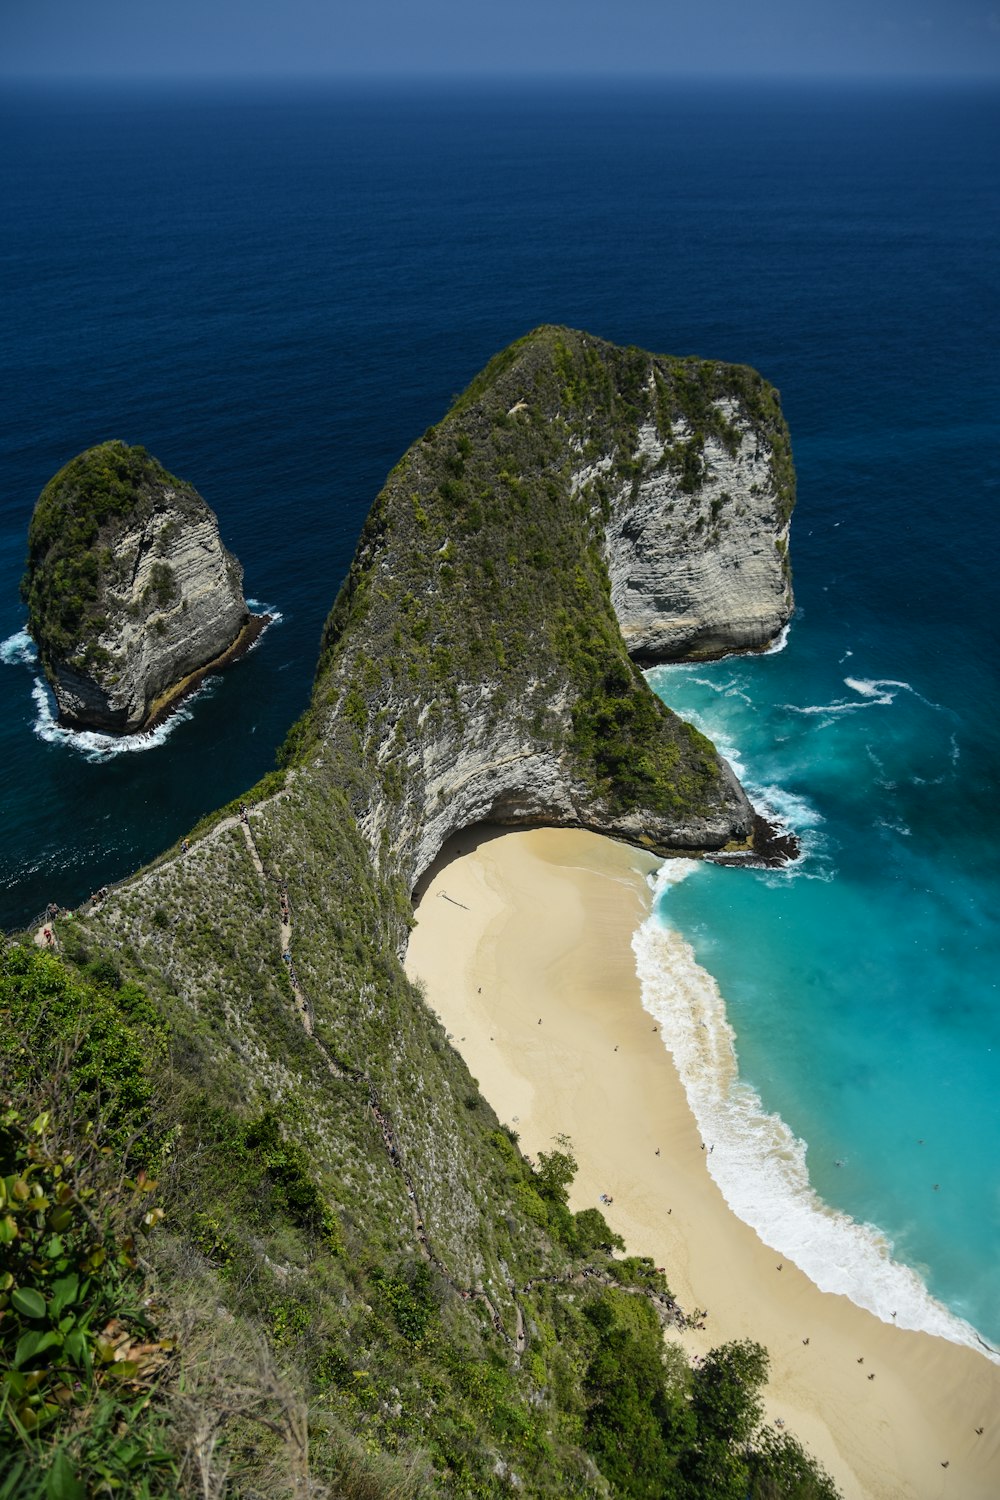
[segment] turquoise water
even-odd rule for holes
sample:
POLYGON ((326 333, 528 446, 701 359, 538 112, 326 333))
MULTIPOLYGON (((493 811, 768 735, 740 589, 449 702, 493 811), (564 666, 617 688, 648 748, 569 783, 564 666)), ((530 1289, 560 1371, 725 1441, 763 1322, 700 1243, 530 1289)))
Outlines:
POLYGON ((673 1030, 681 1070, 711 1152, 708 1164, 734 1208, 823 1287, 844 1291, 888 1320, 974 1340, 930 1301, 923 1287, 991 1342, 1000 1342, 1000 1155, 997 883, 970 819, 966 782, 982 753, 974 713, 960 695, 962 673, 940 682, 912 640, 890 672, 884 637, 845 627, 805 608, 776 655, 654 670, 650 679, 664 700, 712 736, 736 766, 756 805, 794 827, 803 842, 800 861, 781 872, 751 872, 689 862, 666 869, 651 925, 638 944, 648 1003, 673 1030), (726 1077, 730 1041, 738 1055, 739 1081, 726 1077), (919 1273, 920 1281, 887 1263, 891 1259, 919 1273), (664 927, 684 939, 664 942, 664 927))
POLYGON ((688 84, 291 87, 94 89, 9 87, 0 98, 1 285, 6 319, 0 353, 0 927, 10 929, 126 874, 267 772, 289 724, 306 706, 324 618, 347 571, 366 512, 393 464, 497 350, 542 321, 566 322, 620 343, 752 363, 781 389, 800 482, 791 546, 799 614, 779 655, 656 674, 661 691, 733 749, 749 785, 800 830, 806 854, 797 868, 773 876, 701 866, 662 896, 660 909, 693 946, 644 933, 648 1002, 675 1012, 691 1090, 715 1149, 708 1162, 746 1217, 770 1226, 823 1284, 846 1279, 854 1296, 922 1327, 940 1319, 919 1283, 891 1270, 874 1224, 954 1312, 1000 1343, 1000 1099, 998 721, 1000 306, 1000 92, 994 87, 688 84), (25 637, 18 590, 32 505, 43 485, 75 452, 111 436, 142 444, 203 493, 246 572, 246 589, 284 617, 232 671, 209 682, 161 732, 128 749, 58 730, 25 637), (744 1079, 759 1096, 729 1089, 731 1023, 744 1079), (108 183, 127 184, 128 212, 108 214, 108 183))

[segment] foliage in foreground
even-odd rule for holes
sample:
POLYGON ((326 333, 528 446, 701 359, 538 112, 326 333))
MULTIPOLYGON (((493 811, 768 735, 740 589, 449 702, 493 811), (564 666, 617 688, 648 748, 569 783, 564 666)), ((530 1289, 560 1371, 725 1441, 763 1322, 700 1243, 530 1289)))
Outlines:
POLYGON ((91 1140, 84 1142, 84 1159, 57 1144, 49 1110, 29 1122, 9 1101, 0 1114, 0 1464, 8 1477, 0 1495, 45 1495, 48 1500, 77 1500, 122 1489, 138 1497, 171 1493, 177 1465, 160 1432, 162 1421, 149 1410, 152 1392, 173 1346, 160 1338, 149 1308, 143 1305, 144 1286, 136 1254, 136 1232, 148 1233, 163 1211, 148 1205, 157 1183, 144 1175, 112 1186, 100 1169, 108 1164, 91 1140))
MULTIPOLYGON (((829 1500, 836 1492, 792 1440, 759 1429, 759 1391, 768 1370, 765 1352, 753 1344, 726 1345, 691 1373, 676 1349, 664 1348, 660 1323, 641 1289, 652 1268, 613 1260, 623 1285, 545 1281, 525 1303, 534 1334, 520 1370, 475 1303, 462 1302, 429 1263, 380 1252, 368 1226, 347 1225, 275 1112, 237 1114, 182 1083, 150 1041, 165 1029, 126 983, 96 985, 69 972, 52 955, 9 946, 0 965, 4 1081, 40 1111, 32 1118, 10 1101, 0 1117, 0 1452, 2 1500, 85 1500, 102 1495, 317 1495, 412 1500, 431 1495, 607 1495, 829 1500), (86 1031, 112 1014, 105 1066, 82 1045, 86 1031), (136 1136, 120 1133, 122 1100, 135 1110, 136 1136), (162 1163, 159 1183, 135 1163, 156 1154, 162 1163), (99 1123, 104 1112, 114 1125, 108 1145, 99 1123), (81 1046, 67 1051, 64 1038, 71 1029, 81 1046), (189 1156, 170 1144, 187 1135, 189 1156)), ((561 1138, 532 1171, 496 1126, 506 1171, 542 1204, 547 1224, 572 1244, 584 1240, 589 1265, 611 1235, 599 1214, 571 1215, 565 1203, 575 1169, 570 1143, 561 1138)))

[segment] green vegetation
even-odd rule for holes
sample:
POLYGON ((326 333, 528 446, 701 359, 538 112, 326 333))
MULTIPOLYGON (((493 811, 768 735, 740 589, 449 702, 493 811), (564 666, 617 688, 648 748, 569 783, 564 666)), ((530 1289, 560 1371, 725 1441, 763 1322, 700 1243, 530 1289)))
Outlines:
POLYGON ((81 1154, 58 1146, 49 1110, 29 1122, 10 1104, 0 1114, 0 1467, 8 1478, 3 1494, 54 1496, 74 1500, 123 1488, 136 1497, 174 1494, 178 1466, 166 1442, 161 1414, 151 1406, 153 1390, 172 1353, 172 1342, 159 1338, 136 1253, 137 1235, 149 1233, 163 1213, 149 1204, 158 1184, 146 1174, 114 1184, 97 1149, 92 1127, 82 1129, 81 1154))
MULTIPOLYGON (((144 448, 112 440, 89 449, 69 462, 45 487, 36 503, 29 531, 27 569, 20 589, 29 613, 28 626, 38 646, 43 664, 73 656, 101 621, 104 580, 117 577, 112 542, 124 519, 145 521, 153 509, 157 491, 166 484, 176 493, 173 505, 188 508, 202 504, 191 487, 170 475, 144 448)), ((175 583, 168 565, 156 563, 150 594, 162 608, 174 598, 175 583)), ((170 540, 169 523, 160 531, 159 544, 163 549, 170 540)), ((100 665, 92 646, 87 654, 82 665, 100 665)))
POLYGON ((178 591, 175 573, 169 565, 158 562, 151 567, 150 580, 144 592, 162 608, 170 604, 176 596, 178 591))
MULTIPOLYGON (((826 1500, 835 1490, 794 1444, 760 1429, 758 1397, 767 1358, 755 1345, 727 1346, 692 1371, 663 1328, 677 1317, 663 1273, 626 1250, 597 1209, 570 1210, 573 1146, 561 1137, 530 1166, 398 962, 412 918, 413 836, 430 809, 418 747, 425 738, 506 735, 561 765, 582 806, 677 819, 714 807, 722 792, 711 746, 657 703, 626 655, 611 607, 601 541, 613 494, 646 472, 636 452, 637 423, 654 421, 685 493, 706 435, 733 442, 724 400, 739 388, 763 437, 787 445, 773 393, 752 371, 659 358, 546 327, 503 352, 398 464, 374 505, 325 630, 313 701, 285 743, 282 768, 254 789, 246 828, 232 803, 96 907, 55 921, 60 955, 10 943, 0 956, 0 1089, 7 1100, 0 1175, 20 1204, 0 1253, 2 1405, 0 1447, 15 1467, 0 1500, 154 1494, 408 1500, 432 1497, 782 1496, 826 1500)), ((61 530, 78 525, 70 495, 100 496, 81 532, 92 554, 138 463, 122 445, 107 445, 94 481, 68 465, 32 526, 32 558, 58 572, 61 530)), ((53 617, 67 642, 93 600, 75 572, 53 617)), ((150 585, 162 605, 172 584, 165 566, 150 585)))
MULTIPOLYGON (((562 763, 582 800, 607 820, 642 811, 672 822, 711 817, 726 794, 712 746, 665 710, 628 658, 611 602, 602 539, 613 495, 649 473, 650 461, 637 450, 639 428, 652 424, 665 448, 661 464, 677 469, 680 497, 691 494, 691 529, 705 525, 698 495, 704 443, 710 437, 732 451, 741 439, 732 414, 741 404, 743 420, 773 455, 775 525, 788 518, 795 492, 790 449, 776 394, 754 371, 713 362, 672 359, 616 347, 569 330, 545 327, 504 350, 396 466, 365 523, 354 560, 326 624, 312 705, 285 741, 283 764, 306 763, 319 743, 339 761, 337 780, 351 791, 351 810, 362 818, 375 779, 396 807, 389 825, 403 827, 424 794, 408 769, 409 746, 438 723, 461 736, 473 710, 480 719, 479 733, 508 732, 562 763), (482 684, 494 684, 482 726, 482 684), (385 726, 392 723, 396 738, 387 744, 385 726)), ((716 500, 708 525, 726 525, 724 503, 716 500)))
MULTIPOLYGON (((3 1085, 39 1114, 8 1105, 0 1120, 2 1182, 0 1368, 0 1450, 18 1480, 11 1496, 203 1493, 297 1495, 311 1492, 370 1497, 509 1494, 514 1479, 527 1495, 797 1496, 828 1500, 835 1490, 793 1442, 758 1432, 757 1392, 767 1370, 763 1351, 731 1345, 692 1374, 676 1348, 663 1344, 657 1307, 666 1284, 647 1261, 612 1258, 621 1247, 596 1209, 572 1214, 566 1204, 576 1165, 564 1137, 531 1168, 481 1100, 425 1011, 399 1058, 387 1059, 376 1087, 400 1127, 408 1084, 389 1099, 389 1075, 420 1060, 426 1104, 449 1112, 466 1165, 458 1190, 468 1193, 477 1172, 483 1216, 453 1236, 437 1205, 447 1194, 425 1164, 418 1171, 434 1259, 420 1255, 401 1183, 372 1124, 369 1082, 334 1081, 306 1047, 280 1090, 273 1055, 256 1084, 220 1054, 226 1024, 201 1026, 166 994, 157 1006, 116 965, 77 944, 77 973, 52 955, 9 944, 0 967, 3 1085), (488 1266, 497 1230, 505 1274, 518 1289, 515 1300, 488 1266), (514 1352, 515 1304, 530 1334, 524 1354, 514 1352), (486 1302, 463 1289, 483 1280, 500 1317, 496 1328, 486 1302)), ((421 1143, 406 1152, 416 1174, 421 1143)), ((254 1031, 259 1067, 265 1028, 254 1031)))

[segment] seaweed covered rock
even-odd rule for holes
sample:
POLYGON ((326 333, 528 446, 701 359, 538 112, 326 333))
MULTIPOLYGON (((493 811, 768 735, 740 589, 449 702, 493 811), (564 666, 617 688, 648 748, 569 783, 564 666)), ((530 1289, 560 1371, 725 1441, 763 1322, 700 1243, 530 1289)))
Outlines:
POLYGON ((30 523, 27 568, 21 590, 29 611, 28 626, 58 705, 60 721, 69 726, 130 734, 149 726, 210 665, 220 665, 244 645, 253 626, 242 591, 242 567, 221 543, 216 516, 192 487, 171 475, 142 448, 111 440, 85 451, 65 466, 41 492, 30 523))

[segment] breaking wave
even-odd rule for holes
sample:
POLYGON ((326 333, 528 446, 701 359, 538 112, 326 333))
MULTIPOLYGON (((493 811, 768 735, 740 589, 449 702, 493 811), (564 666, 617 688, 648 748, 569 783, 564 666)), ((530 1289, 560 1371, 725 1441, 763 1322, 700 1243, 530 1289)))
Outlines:
POLYGON ((37 651, 34 643, 26 628, 22 629, 0 643, 0 663, 13 666, 22 665, 33 666, 37 661, 37 651))
MULTIPOLYGON (((35 676, 31 693, 36 709, 32 728, 37 737, 47 743, 67 746, 91 763, 102 763, 124 754, 142 753, 162 746, 180 725, 193 719, 193 706, 200 700, 212 695, 221 679, 211 674, 172 711, 164 721, 151 730, 141 733, 119 736, 92 730, 75 730, 59 724, 52 694, 43 678, 35 676)), ((0 661, 6 665, 36 667, 38 659, 36 647, 26 628, 0 642, 0 661)), ((253 651, 270 628, 284 620, 281 610, 255 599, 248 599, 247 604, 253 613, 270 615, 268 623, 248 650, 253 651)))
POLYGON ((36 715, 32 726, 35 734, 46 743, 64 745, 92 763, 102 763, 123 754, 140 753, 160 747, 178 727, 192 718, 192 707, 196 701, 211 694, 221 678, 208 676, 160 725, 145 733, 117 736, 90 730, 74 730, 58 724, 54 710, 54 700, 43 678, 35 678, 32 694, 36 707, 36 715))
POLYGON ((670 887, 701 868, 695 860, 668 860, 654 878, 654 910, 632 939, 644 1007, 659 1025, 661 1037, 672 1056, 703 1139, 712 1145, 706 1164, 731 1209, 771 1248, 797 1265, 821 1290, 844 1294, 860 1307, 899 1327, 923 1331, 987 1352, 1000 1361, 971 1326, 933 1298, 917 1271, 892 1259, 892 1245, 882 1232, 826 1205, 809 1183, 805 1146, 777 1114, 767 1112, 757 1092, 739 1078, 734 1034, 717 983, 696 961, 691 946, 656 913, 670 887))
POLYGON ((256 615, 265 615, 269 616, 268 622, 250 646, 247 654, 257 649, 265 634, 274 626, 283 622, 284 616, 282 612, 274 606, 252 598, 247 598, 246 603, 251 612, 256 615))
POLYGON ((891 706, 900 692, 906 692, 933 709, 941 711, 942 706, 927 699, 907 682, 893 679, 867 679, 848 676, 842 679, 844 683, 856 696, 850 699, 840 698, 826 704, 812 705, 782 704, 783 708, 790 712, 803 715, 834 715, 850 713, 872 707, 891 706))

